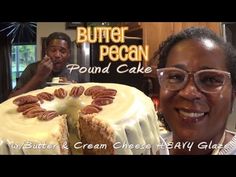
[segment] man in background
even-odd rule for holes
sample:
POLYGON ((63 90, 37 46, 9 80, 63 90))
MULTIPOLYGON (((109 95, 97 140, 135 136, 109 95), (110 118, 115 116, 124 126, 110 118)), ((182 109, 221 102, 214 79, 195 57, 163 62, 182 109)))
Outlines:
POLYGON ((71 54, 71 39, 67 34, 59 32, 54 32, 47 37, 46 42, 46 54, 42 60, 28 65, 17 82, 17 84, 13 91, 9 96, 10 97, 16 96, 33 90, 43 88, 47 86, 47 82, 52 82, 52 79, 56 77, 61 77, 65 81, 74 82, 78 82, 78 72, 73 71, 70 73, 66 66, 69 62, 71 54))

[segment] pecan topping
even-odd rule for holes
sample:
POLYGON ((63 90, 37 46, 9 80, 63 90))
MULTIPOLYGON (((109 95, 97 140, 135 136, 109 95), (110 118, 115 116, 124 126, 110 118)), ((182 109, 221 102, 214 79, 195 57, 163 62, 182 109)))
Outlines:
POLYGON ((82 109, 81 110, 82 113, 84 114, 88 114, 97 113, 101 111, 96 107, 98 106, 92 105, 88 105, 82 109))
POLYGON ((38 119, 41 120, 45 120, 43 121, 47 120, 46 121, 49 120, 50 120, 58 116, 58 113, 55 111, 47 111, 43 112, 38 115, 38 119))
POLYGON ((69 95, 74 97, 78 97, 82 95, 85 89, 83 86, 78 86, 80 87, 73 87, 70 92, 69 95))
POLYGON ((111 96, 113 98, 112 96, 115 96, 117 92, 115 89, 103 89, 105 90, 100 90, 95 93, 95 95, 94 93, 92 97, 93 99, 101 97, 111 96))
POLYGON ((54 98, 55 97, 51 94, 47 92, 42 92, 38 94, 37 93, 37 97, 40 101, 40 103, 41 103, 45 102, 42 100, 52 101, 54 98))
POLYGON ((66 91, 62 88, 58 88, 60 89, 55 89, 54 94, 55 96, 61 99, 65 98, 67 95, 67 91, 66 91))
POLYGON ((100 111, 102 110, 102 107, 99 106, 95 104, 92 105, 100 111))
POLYGON ((113 103, 113 98, 107 97, 97 97, 99 98, 95 98, 92 103, 92 105, 102 106, 107 105, 113 103))
POLYGON ((47 111, 46 110, 40 107, 33 107, 31 108, 30 108, 23 112, 23 115, 29 118, 37 117, 39 115, 43 112, 47 111))
POLYGON ((25 95, 27 96, 23 96, 16 98, 17 99, 13 100, 13 103, 19 106, 30 103, 35 103, 39 101, 37 97, 35 96, 29 95, 25 95))
POLYGON ((84 95, 88 96, 92 96, 92 95, 100 90, 104 90, 106 88, 102 86, 93 86, 88 88, 87 88, 85 92, 84 91, 84 95))
POLYGON ((40 107, 39 103, 30 103, 28 104, 20 105, 17 109, 18 112, 23 112, 30 108, 35 107, 40 107))

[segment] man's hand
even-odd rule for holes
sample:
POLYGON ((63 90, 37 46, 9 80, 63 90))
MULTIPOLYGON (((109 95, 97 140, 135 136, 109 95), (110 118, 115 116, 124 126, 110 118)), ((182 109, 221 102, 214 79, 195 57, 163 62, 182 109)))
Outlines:
POLYGON ((49 57, 46 55, 43 60, 39 63, 36 73, 36 76, 41 77, 41 79, 42 79, 46 80, 52 71, 53 69, 53 64, 50 58, 51 57, 49 57))
POLYGON ((44 58, 39 64, 37 68, 36 74, 21 88, 13 92, 9 95, 9 98, 12 97, 19 95, 23 93, 29 92, 29 91, 37 89, 40 85, 41 84, 46 81, 46 80, 52 71, 53 67, 53 64, 50 58, 51 57, 45 56, 44 58))

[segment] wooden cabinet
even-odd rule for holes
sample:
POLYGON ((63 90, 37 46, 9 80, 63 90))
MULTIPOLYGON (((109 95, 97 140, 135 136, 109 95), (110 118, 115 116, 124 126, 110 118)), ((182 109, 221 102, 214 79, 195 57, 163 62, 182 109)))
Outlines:
POLYGON ((161 42, 165 40, 169 35, 173 33, 173 23, 157 22, 144 22, 142 23, 143 31, 143 45, 148 45, 149 47, 149 62, 145 63, 145 65, 150 65, 155 51, 157 50, 161 42))
POLYGON ((174 33, 177 33, 186 28, 192 27, 196 26, 194 27, 206 27, 212 30, 219 35, 222 35, 221 24, 222 23, 216 22, 174 22, 174 26, 173 24, 174 29, 174 33))
POLYGON ((132 26, 133 26, 133 28, 129 28, 129 30, 127 34, 131 36, 142 37, 143 41, 143 45, 148 45, 149 47, 149 61, 142 64, 146 67, 149 66, 153 67, 152 68, 152 73, 144 75, 152 80, 153 90, 154 93, 158 93, 158 82, 156 76, 156 71, 157 61, 156 61, 152 59, 155 52, 159 47, 159 45, 171 35, 179 32, 186 28, 195 26, 196 27, 208 27, 220 36, 222 36, 221 22, 143 22, 132 24, 132 22, 129 22, 125 25, 132 26))
POLYGON ((221 36, 222 35, 221 24, 222 23, 216 22, 142 22, 141 24, 143 31, 143 44, 145 45, 149 45, 149 61, 144 65, 153 65, 157 64, 152 60, 154 53, 158 48, 161 43, 171 35, 179 32, 186 28, 195 26, 196 27, 207 27, 209 28, 221 36))
POLYGON ((183 30, 183 29, 195 26, 202 27, 208 27, 219 35, 221 36, 222 35, 221 24, 220 22, 121 22, 120 25, 123 26, 128 26, 129 30, 126 35, 134 37, 142 37, 143 39, 143 45, 148 45, 149 47, 149 62, 145 63, 145 65, 152 65, 152 58, 154 54, 154 53, 158 48, 161 43, 169 36, 172 34, 175 34, 183 30))
POLYGON ((156 66, 157 63, 152 59, 156 50, 160 47, 158 46, 171 35, 179 32, 186 28, 193 27, 207 27, 212 30, 217 34, 222 37, 222 32, 221 23, 219 22, 121 22, 120 25, 123 26, 128 26, 129 28, 128 32, 125 34, 128 36, 137 37, 141 37, 143 40, 143 45, 148 45, 149 47, 149 61, 144 63, 144 66, 156 66))
POLYGON ((121 26, 125 26, 129 27, 129 31, 137 30, 141 28, 142 28, 142 22, 121 22, 120 24, 121 26))

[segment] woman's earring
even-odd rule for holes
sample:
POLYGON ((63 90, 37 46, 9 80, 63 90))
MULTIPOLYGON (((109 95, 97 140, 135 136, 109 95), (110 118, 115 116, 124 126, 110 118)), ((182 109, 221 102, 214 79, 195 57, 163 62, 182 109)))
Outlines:
POLYGON ((158 120, 162 122, 163 122, 164 118, 163 114, 159 111, 157 111, 158 120))
POLYGON ((166 130, 171 131, 171 130, 165 119, 165 118, 162 112, 158 111, 157 113, 158 119, 164 126, 166 130))

